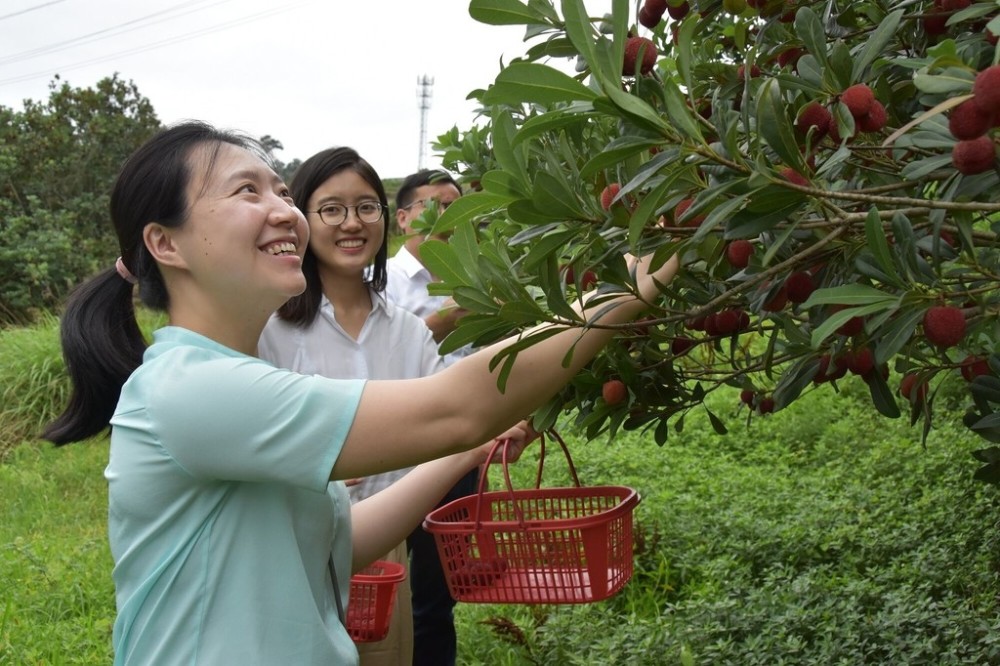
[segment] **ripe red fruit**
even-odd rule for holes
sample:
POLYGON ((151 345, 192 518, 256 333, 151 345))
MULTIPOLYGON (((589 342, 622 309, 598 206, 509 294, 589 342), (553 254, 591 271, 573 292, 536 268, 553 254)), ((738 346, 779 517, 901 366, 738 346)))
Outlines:
POLYGON ((718 326, 718 313, 711 313, 706 316, 704 322, 704 332, 710 336, 716 336, 722 334, 718 326))
POLYGON ((645 0, 644 7, 653 13, 661 16, 666 10, 668 6, 667 0, 645 0))
POLYGON ((798 271, 789 275, 785 282, 785 288, 787 292, 788 299, 794 303, 802 303, 806 301, 816 288, 812 276, 808 272, 798 271))
POLYGON ((731 309, 723 310, 716 314, 715 319, 715 326, 719 333, 724 335, 734 333, 738 331, 740 326, 740 315, 739 311, 731 309))
POLYGON ((837 329, 837 333, 846 336, 852 336, 856 335, 864 330, 864 321, 862 317, 853 317, 850 319, 837 329))
POLYGON ((781 169, 780 174, 785 180, 792 184, 804 187, 809 187, 810 185, 809 181, 801 174, 790 167, 785 167, 781 169))
POLYGON ((827 381, 839 379, 846 375, 848 368, 848 363, 846 357, 842 356, 832 359, 830 354, 823 354, 819 360, 819 365, 817 370, 813 377, 814 384, 821 384, 827 381), (831 368, 831 361, 833 365, 831 368))
POLYGON ((848 370, 854 374, 862 377, 866 377, 871 374, 875 367, 874 360, 874 354, 870 348, 866 347, 860 347, 849 352, 846 357, 848 370))
MULTIPOLYGON (((737 73, 738 79, 742 81, 746 79, 746 69, 745 65, 740 64, 738 68, 737 73)), ((760 68, 755 64, 750 67, 750 78, 756 78, 760 76, 761 72, 760 68)))
POLYGON ((684 354, 696 345, 695 340, 685 337, 676 337, 671 342, 671 353, 675 356, 680 356, 684 354))
POLYGON ((621 380, 615 379, 604 382, 602 389, 602 397, 605 403, 610 406, 614 406, 623 403, 627 396, 627 389, 625 384, 621 380))
POLYGON ((643 26, 650 29, 654 28, 659 24, 662 19, 662 13, 658 14, 650 10, 648 5, 641 8, 638 13, 638 22, 643 26))
POLYGON ((673 216, 676 224, 688 227, 697 227, 706 219, 707 215, 703 214, 699 214, 687 220, 682 220, 684 215, 694 202, 694 198, 687 198, 680 201, 675 207, 673 216))
POLYGON ((695 317, 686 319, 684 325, 688 330, 705 331, 705 323, 707 316, 703 315, 704 316, 695 317))
POLYGON ((915 395, 913 390, 918 379, 918 375, 910 373, 904 376, 900 383, 899 389, 900 395, 911 402, 922 401, 926 399, 928 391, 928 387, 926 383, 921 383, 917 389, 915 395))
POLYGON ((843 103, 848 107, 849 111, 856 119, 867 115, 871 109, 875 100, 874 94, 870 87, 865 84, 854 84, 843 91, 840 98, 843 103))
POLYGON ((832 114, 826 107, 814 101, 806 105, 802 108, 796 121, 796 128, 803 133, 807 133, 811 128, 815 128, 815 133, 817 137, 821 137, 825 135, 829 132, 831 122, 833 122, 832 114))
POLYGON ((690 12, 690 6, 688 2, 684 1, 679 4, 674 6, 668 5, 666 11, 672 18, 678 21, 684 18, 690 12))
POLYGON ((643 75, 648 74, 655 64, 658 54, 656 46, 649 38, 634 36, 626 39, 622 72, 623 76, 635 76, 637 63, 639 67, 639 73, 643 75), (641 52, 641 61, 638 60, 641 52))
POLYGON ((755 394, 753 390, 747 389, 743 389, 740 394, 740 399, 742 403, 752 407, 755 398, 755 394))
POLYGON ((975 377, 990 374, 990 369, 986 358, 979 357, 972 355, 968 355, 961 363, 960 367, 963 378, 969 382, 973 381, 975 377))
POLYGON ((783 284, 776 293, 763 305, 763 310, 771 312, 777 312, 784 309, 788 302, 787 289, 783 284))
POLYGON ((606 211, 610 210, 615 198, 621 190, 621 187, 619 183, 611 183, 603 189, 600 195, 600 201, 602 208, 606 211))
POLYGON ((982 110, 973 98, 964 102, 953 109, 949 118, 949 129, 954 138, 961 140, 970 140, 975 139, 985 134, 993 124, 993 115, 982 110))
POLYGON ((1000 111, 1000 65, 994 65, 983 70, 977 74, 973 86, 974 101, 983 111, 992 115, 1000 111))
POLYGON ((804 54, 803 49, 796 47, 788 48, 777 55, 777 62, 779 67, 783 68, 787 66, 795 67, 800 57, 804 54))
POLYGON ((966 323, 964 314, 960 308, 953 306, 933 306, 926 311, 923 322, 924 333, 929 342, 943 348, 947 348, 955 346, 964 338, 966 330, 966 323))
POLYGON ((775 406, 775 401, 770 397, 766 397, 761 399, 758 405, 757 409, 760 414, 764 414, 773 413, 775 406))
POLYGON ((725 254, 728 262, 735 268, 742 269, 747 267, 751 256, 754 250, 753 245, 750 241, 743 239, 739 239, 731 242, 726 246, 725 254))
POLYGON ((947 24, 948 14, 942 13, 935 13, 924 16, 921 20, 922 25, 925 33, 930 36, 939 36, 947 33, 948 28, 947 24))
POLYGON ((868 113, 864 116, 857 119, 857 126, 860 131, 865 132, 875 132, 880 131, 884 128, 887 121, 887 115, 885 107, 878 100, 874 100, 868 113))
POLYGON ((595 286, 598 280, 597 275, 593 270, 586 270, 581 278, 580 289, 586 291, 595 286))
POLYGON ((957 170, 964 175, 973 175, 985 172, 994 166, 996 156, 994 143, 987 134, 971 140, 960 141, 955 144, 952 153, 952 163, 957 170))

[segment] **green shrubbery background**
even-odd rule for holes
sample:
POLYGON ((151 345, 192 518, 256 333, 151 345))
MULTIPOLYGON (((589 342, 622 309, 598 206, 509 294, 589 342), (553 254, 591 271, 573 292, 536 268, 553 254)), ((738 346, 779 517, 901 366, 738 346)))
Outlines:
MULTIPOLYGON (((865 384, 853 377, 840 383, 841 392, 814 390, 783 412, 717 436, 704 416, 695 416, 660 449, 638 432, 587 441, 564 430, 584 485, 623 484, 639 489, 635 577, 620 595, 600 604, 557 607, 458 605, 461 664, 769 664, 1000 664, 1000 536, 996 487, 970 479, 978 464, 970 455, 980 441, 959 422, 959 385, 943 387, 936 401, 939 414, 924 450, 918 428, 875 414, 865 384)), ((65 393, 54 318, 33 327, 0 331, 0 385, 7 387, 3 400, 0 480, 0 664, 108 664, 114 608, 111 562, 106 539, 106 441, 100 439, 57 449, 30 439, 30 432, 63 404, 65 393)), ((742 413, 735 389, 712 393, 709 408, 738 421, 742 413)), ((544 483, 549 486, 569 483, 557 449, 550 448, 544 483)), ((514 468, 515 483, 522 488, 534 481, 536 450, 514 468)), ((143 315, 146 329, 162 320, 143 315)))

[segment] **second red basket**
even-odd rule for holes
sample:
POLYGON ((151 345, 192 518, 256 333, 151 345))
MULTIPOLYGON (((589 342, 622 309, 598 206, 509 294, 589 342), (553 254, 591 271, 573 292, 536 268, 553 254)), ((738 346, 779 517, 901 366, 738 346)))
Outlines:
MULTIPOLYGON (((585 603, 602 600, 618 592, 631 577, 633 569, 632 511, 640 499, 635 489, 619 486, 581 487, 566 446, 558 435, 554 435, 564 450, 576 487, 520 490, 512 489, 504 448, 503 470, 508 489, 484 493, 486 473, 482 475, 478 493, 452 502, 428 514, 423 527, 434 535, 450 592, 456 601, 486 603, 559 604, 585 603)), ((538 480, 540 484, 544 446, 543 438, 538 480)))
POLYGON ((388 632, 398 584, 405 579, 406 571, 404 564, 388 561, 378 560, 351 577, 349 600, 347 612, 347 631, 354 642, 372 642, 384 639, 388 632))

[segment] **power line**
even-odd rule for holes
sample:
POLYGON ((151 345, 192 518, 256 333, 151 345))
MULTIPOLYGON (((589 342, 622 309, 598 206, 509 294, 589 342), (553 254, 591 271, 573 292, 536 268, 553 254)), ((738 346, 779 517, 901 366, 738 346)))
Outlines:
POLYGON ((174 7, 71 39, 57 42, 6 56, 0 58, 0 65, 16 62, 46 54, 53 53, 77 46, 108 38, 177 18, 199 11, 232 1, 233 0, 221 0, 205 7, 196 8, 156 20, 151 20, 164 15, 173 13, 189 6, 202 4, 207 0, 194 0, 174 7))
POLYGON ((52 0, 52 1, 37 5, 9 14, 0 16, 0 20, 3 20, 14 17, 52 5, 66 1, 64 0, 52 0))
POLYGON ((232 21, 226 22, 196 31, 131 49, 61 67, 50 68, 46 70, 0 80, 0 86, 4 86, 19 83, 37 78, 50 76, 51 72, 59 72, 69 71, 131 55, 172 45, 209 34, 229 29, 291 10, 310 3, 315 0, 308 0, 294 5, 265 11, 232 21))

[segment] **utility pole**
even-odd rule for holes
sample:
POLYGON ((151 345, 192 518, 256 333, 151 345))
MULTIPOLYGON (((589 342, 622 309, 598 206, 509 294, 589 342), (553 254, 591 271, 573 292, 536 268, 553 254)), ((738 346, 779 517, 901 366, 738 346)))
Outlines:
POLYGON ((432 89, 434 82, 434 78, 425 75, 417 77, 418 88, 417 93, 418 107, 420 111, 420 123, 418 161, 418 170, 425 168, 425 163, 427 139, 427 116, 431 105, 432 89))

